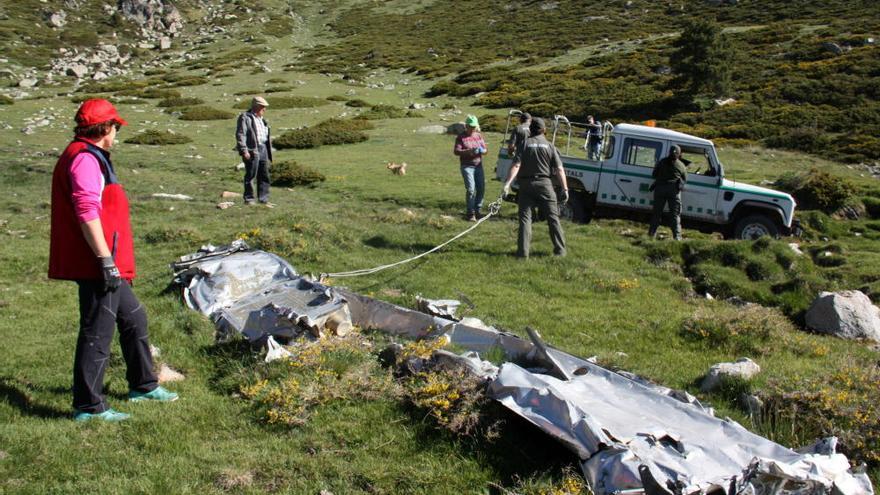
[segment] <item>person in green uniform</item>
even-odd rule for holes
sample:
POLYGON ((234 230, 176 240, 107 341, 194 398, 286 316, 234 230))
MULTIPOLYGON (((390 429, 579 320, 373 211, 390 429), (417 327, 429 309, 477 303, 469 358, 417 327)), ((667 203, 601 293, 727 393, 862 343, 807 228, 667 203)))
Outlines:
POLYGON ((652 237, 656 236, 656 231, 660 223, 664 208, 667 203, 673 218, 671 226, 675 240, 681 240, 681 229, 680 220, 682 204, 681 195, 687 180, 687 172, 685 164, 681 160, 681 148, 677 145, 672 145, 669 155, 656 163, 652 175, 655 180, 652 186, 654 195, 653 211, 648 234, 652 237))
POLYGON ((519 187, 518 196, 518 215, 519 227, 517 251, 517 257, 528 258, 530 248, 532 211, 533 207, 537 207, 548 223, 554 255, 565 256, 566 250, 564 235, 559 219, 558 204, 565 204, 568 200, 568 188, 562 161, 558 151, 544 136, 546 128, 543 119, 534 117, 530 125, 530 137, 525 140, 522 149, 516 150, 516 155, 503 188, 503 193, 506 197, 510 192, 512 181, 518 178, 519 187), (561 186, 561 195, 557 198, 551 177, 557 177, 561 186))

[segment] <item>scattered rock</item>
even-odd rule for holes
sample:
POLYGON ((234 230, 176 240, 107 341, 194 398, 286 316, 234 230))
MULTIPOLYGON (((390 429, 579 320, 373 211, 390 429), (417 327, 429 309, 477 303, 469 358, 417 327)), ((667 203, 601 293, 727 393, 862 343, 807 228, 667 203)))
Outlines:
POLYGON ((818 332, 834 335, 846 339, 868 339, 880 343, 880 311, 863 292, 855 290, 838 292, 821 292, 809 308, 805 316, 806 326, 818 332))
POLYGON ((228 191, 223 191, 220 195, 221 200, 222 199, 229 199, 238 198, 242 196, 242 194, 240 193, 228 191))
POLYGON ((736 103, 737 100, 733 98, 728 98, 724 99, 715 99, 714 102, 717 106, 724 106, 736 103))
POLYGON ((60 11, 58 12, 49 14, 47 19, 50 26, 56 28, 60 28, 66 25, 67 21, 66 20, 67 15, 65 11, 60 11))
POLYGON ((168 36, 164 36, 160 38, 159 43, 159 49, 162 50, 167 50, 171 48, 171 40, 168 36))
POLYGON ((38 82, 37 79, 31 78, 24 78, 26 79, 21 79, 18 84, 19 87, 24 88, 31 88, 37 85, 38 82))
POLYGON ((175 370, 166 364, 162 363, 160 367, 158 374, 158 379, 159 383, 167 383, 171 382, 182 381, 185 379, 185 375, 175 370))
POLYGON ((150 348, 151 354, 153 358, 157 358, 161 356, 161 352, 160 348, 152 344, 150 344, 150 348))
POLYGON ((194 199, 190 196, 180 194, 158 193, 153 193, 151 196, 155 198, 169 199, 182 200, 191 200, 194 199))
POLYGON ((710 392, 717 389, 723 382, 725 378, 732 377, 746 380, 750 379, 760 372, 760 366, 749 358, 741 358, 733 363, 719 363, 712 366, 703 380, 701 384, 701 391, 706 392, 710 392))
POLYGON ((788 245, 793 252, 798 255, 804 255, 803 251, 799 248, 799 244, 793 242, 788 244, 788 245))
POLYGON ((246 167, 244 163, 242 162, 241 162, 235 166, 236 170, 244 170, 246 167))
POLYGON ((6 459, 8 457, 8 453, 5 451, 0 450, 0 460, 6 459))
POLYGON ((75 77, 79 79, 83 77, 87 74, 89 69, 85 65, 81 64, 74 64, 67 67, 65 73, 66 75, 75 77))
POLYGON ((235 203, 231 201, 226 201, 224 202, 220 202, 215 206, 219 209, 226 209, 231 207, 235 205, 235 203))

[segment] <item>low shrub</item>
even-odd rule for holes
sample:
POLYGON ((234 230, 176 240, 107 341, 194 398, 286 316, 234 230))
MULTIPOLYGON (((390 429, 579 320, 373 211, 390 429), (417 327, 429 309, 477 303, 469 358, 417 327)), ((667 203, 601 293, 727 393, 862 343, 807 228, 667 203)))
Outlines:
MULTIPOLYGON (((274 110, 278 109, 299 108, 308 108, 320 106, 327 104, 327 100, 322 98, 301 96, 274 96, 265 98, 270 108, 274 110)), ((235 105, 234 108, 246 110, 250 108, 251 100, 247 99, 235 105)), ((259 92, 247 93, 250 94, 256 94, 259 92)))
POLYGON ((346 102, 349 100, 347 96, 339 95, 332 95, 325 98, 329 101, 342 102, 346 102))
POLYGON ((836 372, 805 378, 796 383, 781 384, 773 382, 762 395, 765 405, 756 425, 758 431, 772 439, 794 446, 808 445, 817 438, 834 436, 839 438, 839 451, 848 456, 853 464, 864 463, 875 469, 880 467, 880 409, 876 408, 880 400, 880 367, 875 363, 861 363, 850 357, 848 362, 836 372))
POLYGON ((374 105, 368 110, 355 117, 356 119, 373 120, 377 120, 398 118, 402 118, 410 116, 408 110, 390 105, 379 104, 381 105, 374 105))
POLYGON ((325 176, 319 172, 311 168, 302 165, 292 160, 273 163, 271 167, 271 182, 273 186, 289 187, 298 186, 311 186, 318 182, 322 182, 326 180, 325 176))
POLYGON ((862 202, 864 205, 866 212, 871 218, 876 219, 880 219, 880 198, 874 197, 862 197, 862 202))
POLYGON ((339 119, 330 119, 314 126, 290 131, 282 135, 273 142, 274 146, 279 149, 301 149, 312 148, 323 145, 345 144, 356 143, 366 141, 369 137, 362 131, 373 127, 369 121, 360 119, 345 120, 339 119))
POLYGON ((115 95, 122 96, 131 96, 150 99, 158 99, 179 98, 183 95, 177 90, 164 88, 141 88, 137 89, 132 89, 117 91, 115 95))
MULTIPOLYGON (((505 117, 493 114, 487 114, 479 117, 480 129, 485 132, 493 132, 504 133, 506 129, 507 121, 505 117)), ((512 124, 513 125, 519 124, 515 120, 512 124)))
POLYGON ((351 107, 357 108, 362 107, 367 107, 371 106, 369 103, 362 99, 353 99, 346 101, 345 105, 351 107))
POLYGON ((175 97, 173 98, 168 98, 164 99, 157 103, 157 107, 182 107, 200 105, 204 103, 203 99, 191 97, 175 97))
POLYGON ((10 97, 6 95, 0 95, 0 105, 12 105, 14 102, 13 98, 10 97))
POLYGON ((178 134, 171 131, 162 131, 149 129, 125 140, 125 143, 133 144, 156 145, 170 145, 190 143, 192 139, 184 135, 178 134))
POLYGON ((194 107, 189 107, 184 109, 180 117, 181 120, 194 121, 217 120, 231 119, 237 115, 227 111, 204 106, 196 106, 194 107))
POLYGON ((731 354, 740 355, 763 355, 778 351, 780 345, 786 344, 793 345, 792 337, 798 329, 778 310, 757 305, 738 307, 717 304, 698 310, 682 324, 681 335, 688 340, 702 344, 709 348, 720 349, 731 354))
POLYGON ((827 213, 833 212, 845 205, 852 199, 854 187, 850 180, 813 168, 808 172, 804 174, 788 174, 782 177, 776 182, 777 186, 793 195, 802 209, 818 209, 827 213))
POLYGON ((209 81, 207 77, 201 76, 185 76, 187 77, 173 78, 173 82, 169 82, 167 86, 171 87, 197 86, 205 84, 209 81))

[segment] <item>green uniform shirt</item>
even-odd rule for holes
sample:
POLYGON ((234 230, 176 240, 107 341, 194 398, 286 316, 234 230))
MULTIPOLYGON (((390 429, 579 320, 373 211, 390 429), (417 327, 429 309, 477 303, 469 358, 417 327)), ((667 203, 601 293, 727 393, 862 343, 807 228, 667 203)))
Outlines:
POLYGON ((686 184, 687 178, 687 171, 683 162, 677 159, 671 157, 667 157, 658 161, 655 166, 652 175, 656 180, 658 182, 673 183, 679 181, 686 184))
POLYGON ((517 150, 517 157, 513 160, 521 162, 521 167, 518 173, 518 177, 522 178, 543 177, 549 177, 557 173, 557 169, 562 167, 562 160, 555 146, 547 140, 543 134, 531 137, 525 140, 522 150, 517 150))

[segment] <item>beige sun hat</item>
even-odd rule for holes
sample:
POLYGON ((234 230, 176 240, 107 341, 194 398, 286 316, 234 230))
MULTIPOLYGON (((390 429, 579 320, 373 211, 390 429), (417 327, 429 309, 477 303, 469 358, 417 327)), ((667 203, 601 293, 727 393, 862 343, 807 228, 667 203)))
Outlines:
POLYGON ((269 105, 265 98, 264 98, 260 96, 257 96, 253 98, 251 106, 253 107, 255 106, 268 107, 269 105))

